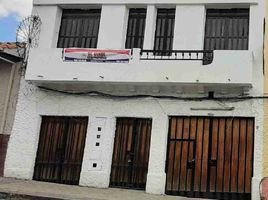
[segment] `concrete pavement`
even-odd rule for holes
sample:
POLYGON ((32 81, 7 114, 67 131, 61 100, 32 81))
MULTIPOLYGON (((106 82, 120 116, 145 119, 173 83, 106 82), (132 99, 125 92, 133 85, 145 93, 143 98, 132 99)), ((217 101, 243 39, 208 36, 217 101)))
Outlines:
POLYGON ((189 200, 190 198, 177 197, 173 196, 157 195, 146 194, 144 191, 140 191, 121 189, 116 189, 112 188, 106 189, 102 189, 83 187, 58 184, 26 180, 22 180, 6 178, 0 178, 0 193, 26 195, 34 197, 46 197, 46 199, 52 199, 54 198, 59 199, 82 200, 143 200, 189 200))

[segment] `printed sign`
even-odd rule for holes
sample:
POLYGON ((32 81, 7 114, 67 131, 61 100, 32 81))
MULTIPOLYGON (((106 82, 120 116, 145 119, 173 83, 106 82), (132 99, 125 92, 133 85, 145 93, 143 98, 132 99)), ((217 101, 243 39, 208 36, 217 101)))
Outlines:
POLYGON ((130 61, 131 55, 131 50, 104 50, 90 49, 86 49, 80 48, 82 49, 74 48, 65 48, 63 54, 63 60, 67 62, 80 62, 109 63, 127 63, 130 61))

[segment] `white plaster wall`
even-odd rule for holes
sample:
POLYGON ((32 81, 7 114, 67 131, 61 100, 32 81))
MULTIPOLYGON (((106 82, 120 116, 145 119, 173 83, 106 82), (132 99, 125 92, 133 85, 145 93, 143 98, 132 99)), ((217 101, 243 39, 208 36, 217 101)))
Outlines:
MULTIPOLYGON (((260 94, 263 96, 264 87, 263 80, 263 73, 264 75, 263 68, 263 40, 264 42, 263 34, 259 34, 264 32, 264 27, 265 5, 265 1, 260 0, 258 5, 250 5, 250 24, 249 31, 250 29, 249 36, 249 48, 253 53, 253 83, 253 87, 251 92, 252 96, 260 94), (261 79, 261 81, 258 80, 261 79)), ((263 122, 264 113, 263 112, 263 100, 258 101, 260 102, 255 102, 253 105, 255 108, 261 106, 261 109, 259 114, 262 119, 256 119, 256 126, 260 131, 261 134, 255 134, 255 152, 262 152, 262 153, 256 155, 254 159, 254 166, 259 166, 258 170, 254 167, 254 177, 252 180, 252 185, 258 185, 263 177, 263 169, 262 165, 263 161, 261 156, 263 156, 263 143, 258 141, 263 141, 263 126, 258 125, 257 121, 263 122)), ((252 199, 259 199, 259 188, 253 186, 252 191, 252 199)))
POLYGON ((253 95, 259 94, 263 94, 263 89, 264 91, 263 84, 263 45, 264 37, 263 39, 264 27, 264 10, 265 6, 263 0, 260 0, 258 6, 256 5, 251 5, 250 8, 250 16, 249 37, 249 50, 252 50, 253 54, 253 81, 254 83, 252 91, 253 95), (259 82, 260 76, 262 81, 260 81, 259 82))
POLYGON ((57 46, 58 37, 59 33, 60 26, 62 13, 62 9, 56 5, 52 5, 50 6, 34 6, 32 12, 33 15, 38 15, 41 19, 42 24, 41 26, 41 30, 39 38, 39 48, 56 48, 57 46))
POLYGON ((198 50, 202 50, 203 48, 204 39, 206 12, 205 5, 177 5, 176 7, 176 11, 174 35, 174 42, 173 49, 191 50, 195 49, 198 50))
POLYGON ((253 191, 253 199, 257 199, 258 183, 258 177, 262 177, 262 127, 263 123, 262 110, 262 100, 226 101, 189 101, 147 98, 141 99, 112 99, 88 96, 79 96, 65 95, 58 93, 41 91, 34 86, 28 84, 22 79, 16 117, 9 144, 5 166, 5 176, 28 179, 32 179, 39 134, 41 115, 80 116, 89 116, 89 121, 85 151, 80 181, 80 185, 98 187, 108 187, 109 183, 110 171, 113 149, 113 143, 116 117, 144 117, 153 119, 149 166, 146 190, 148 193, 163 194, 165 187, 165 164, 168 124, 168 116, 173 115, 183 115, 187 116, 191 115, 204 116, 210 115, 221 116, 242 116, 255 117, 256 128, 255 137, 254 166, 253 191), (96 127, 100 126, 99 121, 103 122, 104 126, 103 139, 100 146, 101 150, 99 158, 94 157, 95 152, 94 148, 95 134, 96 127), (222 108, 226 106, 236 107, 234 111, 192 111, 191 108, 208 107, 215 107, 222 108), (101 163, 101 167, 95 170, 90 167, 92 163, 96 158, 101 163))
POLYGON ((99 32, 98 41, 98 45, 97 45, 99 49, 110 49, 108 48, 115 49, 124 49, 125 45, 125 39, 127 23, 127 10, 126 5, 103 5, 102 8, 100 25, 99 32))
MULTIPOLYGON (((233 84, 249 85, 254 84, 252 81, 252 73, 253 67, 252 52, 248 51, 214 51, 214 61, 209 65, 202 65, 202 61, 157 61, 143 61, 136 57, 129 63, 103 63, 71 62, 64 62, 62 59, 62 49, 47 49, 38 48, 31 50, 26 73, 26 80, 39 82, 52 81, 71 81, 75 84, 74 78, 76 78, 77 82, 93 82, 101 84, 105 82, 125 84, 123 83, 146 83, 155 84, 159 83, 174 84, 189 84, 199 82, 200 84, 204 83, 233 84), (243 71, 243 76, 239 73, 243 71), (166 77, 170 78, 167 81, 166 77)), ((254 70, 258 71, 258 76, 262 69, 261 66, 255 67, 257 65, 254 65, 254 70)), ((262 81, 255 77, 255 81, 257 82, 262 81)))
POLYGON ((144 37, 144 41, 143 48, 146 49, 153 49, 154 47, 154 38, 156 26, 156 24, 157 8, 154 6, 156 5, 147 5, 146 21, 145 28, 144 37))
MULTIPOLYGON (((263 44, 263 25, 264 11, 263 0, 225 0, 224 2, 217 0, 202 0, 190 1, 186 4, 183 0, 179 1, 174 4, 170 1, 166 1, 164 5, 162 1, 154 1, 132 4, 128 1, 110 1, 110 3, 103 1, 98 43, 98 48, 111 49, 119 49, 124 48, 127 23, 128 10, 128 6, 134 7, 144 5, 148 2, 144 42, 144 49, 153 49, 155 28, 155 20, 158 7, 176 6, 176 13, 173 49, 203 49, 205 22, 205 7, 215 8, 236 7, 250 7, 250 26, 249 49, 252 53, 246 53, 239 57, 230 51, 226 58, 222 55, 215 52, 214 66, 202 66, 200 62, 165 62, 157 61, 147 62, 133 62, 128 65, 116 64, 107 65, 103 64, 94 65, 86 63, 63 63, 61 59, 61 50, 52 48, 56 46, 61 18, 61 10, 57 5, 61 7, 68 5, 70 9, 72 5, 76 8, 81 8, 85 7, 96 6, 97 2, 89 1, 86 5, 82 4, 82 0, 74 5, 74 2, 66 0, 56 1, 50 6, 44 2, 36 0, 33 13, 38 13, 42 19, 42 26, 39 48, 31 51, 26 78, 27 80, 36 81, 73 81, 74 78, 78 78, 78 81, 94 82, 135 83, 153 82, 158 83, 194 83, 199 80, 203 79, 205 83, 252 83, 253 87, 249 94, 254 95, 261 95, 263 90, 262 78, 263 74, 262 60, 263 44), (242 77, 239 72, 244 72, 242 77), (67 5, 61 5, 63 1, 67 5), (244 63, 249 60, 253 62, 244 63), (236 60, 240 63, 232 62, 236 60), (123 2, 126 4, 118 4, 123 2), (169 76, 169 80, 165 79, 169 76), (37 77, 40 75, 44 77, 37 77)), ((138 61, 138 58, 133 58, 138 61)))

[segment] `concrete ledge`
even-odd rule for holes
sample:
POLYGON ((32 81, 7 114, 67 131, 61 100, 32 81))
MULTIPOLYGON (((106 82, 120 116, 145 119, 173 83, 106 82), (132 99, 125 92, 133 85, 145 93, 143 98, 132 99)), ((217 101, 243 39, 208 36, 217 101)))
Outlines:
POLYGON ((86 186, 100 188, 108 188, 109 186, 109 174, 108 174, 104 172, 92 171, 90 172, 81 172, 79 185, 82 186, 86 186))

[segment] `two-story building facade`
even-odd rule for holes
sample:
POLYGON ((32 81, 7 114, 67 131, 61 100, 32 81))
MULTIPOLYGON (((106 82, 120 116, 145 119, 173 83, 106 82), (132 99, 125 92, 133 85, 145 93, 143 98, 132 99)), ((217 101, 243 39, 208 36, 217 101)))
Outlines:
POLYGON ((39 16, 42 22, 38 48, 31 49, 25 77, 21 84, 16 116, 8 149, 5 167, 5 176, 101 188, 114 187, 146 190, 148 193, 207 198, 232 199, 259 199, 259 183, 262 177, 263 161, 263 99, 257 97, 263 96, 263 44, 264 0, 113 0, 52 0, 34 0, 33 14, 39 16))

